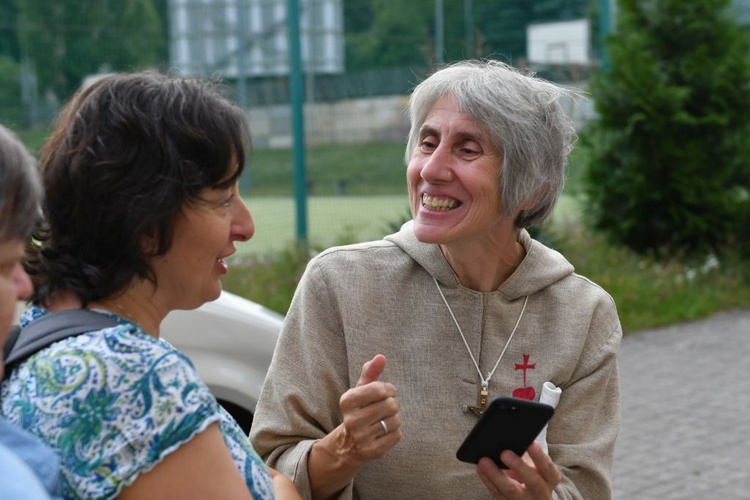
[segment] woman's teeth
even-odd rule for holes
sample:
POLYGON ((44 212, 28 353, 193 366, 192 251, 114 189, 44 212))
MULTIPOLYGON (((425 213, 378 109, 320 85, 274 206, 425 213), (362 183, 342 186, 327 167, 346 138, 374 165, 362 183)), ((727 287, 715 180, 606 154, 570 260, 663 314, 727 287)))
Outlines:
POLYGON ((424 207, 434 210, 441 211, 447 211, 455 208, 460 204, 455 200, 430 196, 425 194, 422 198, 422 202, 424 207))

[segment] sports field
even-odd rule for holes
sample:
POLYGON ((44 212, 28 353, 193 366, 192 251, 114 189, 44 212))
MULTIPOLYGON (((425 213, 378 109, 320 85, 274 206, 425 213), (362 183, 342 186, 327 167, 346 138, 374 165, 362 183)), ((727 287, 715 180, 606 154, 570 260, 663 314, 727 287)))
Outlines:
MULTIPOLYGON (((308 198, 307 213, 308 217, 307 228, 309 242, 313 245, 326 247, 343 241, 350 242, 381 238, 392 231, 389 224, 394 224, 409 218, 407 195, 381 195, 379 196, 324 196, 308 198)), ((255 235, 250 241, 238 244, 238 254, 267 254, 289 246, 296 237, 295 200, 291 197, 249 197, 246 201, 254 218, 256 229, 255 235)))

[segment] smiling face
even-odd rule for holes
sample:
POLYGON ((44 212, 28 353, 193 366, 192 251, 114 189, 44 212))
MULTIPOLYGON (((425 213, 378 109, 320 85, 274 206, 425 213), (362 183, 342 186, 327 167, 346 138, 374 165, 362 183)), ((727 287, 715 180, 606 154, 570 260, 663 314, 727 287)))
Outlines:
POLYGON ((251 238, 255 230, 253 219, 248 208, 239 194, 237 184, 225 189, 206 188, 201 195, 206 202, 186 208, 175 226, 173 243, 169 251, 164 255, 153 259, 152 264, 157 280, 157 289, 167 309, 192 309, 219 297, 221 290, 220 277, 227 273, 228 267, 224 259, 236 252, 235 241, 246 241, 251 238))
POLYGON ((494 245, 499 240, 516 239, 512 218, 501 213, 499 178, 503 155, 492 143, 489 136, 461 108, 452 96, 444 96, 436 102, 428 114, 420 130, 418 142, 410 159, 407 170, 407 178, 415 235, 420 241, 445 245, 456 243, 473 245, 474 243, 494 245))

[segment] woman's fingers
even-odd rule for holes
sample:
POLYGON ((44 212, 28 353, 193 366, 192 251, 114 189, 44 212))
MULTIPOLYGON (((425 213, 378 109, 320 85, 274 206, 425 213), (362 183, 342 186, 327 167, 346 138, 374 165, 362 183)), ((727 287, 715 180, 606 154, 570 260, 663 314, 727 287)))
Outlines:
POLYGON ((481 459, 477 466, 478 475, 485 486, 495 499, 550 499, 553 489, 561 482, 561 474, 558 468, 537 443, 532 443, 524 456, 520 457, 508 450, 504 450, 501 454, 501 459, 510 469, 499 469, 492 459, 486 458, 481 459))

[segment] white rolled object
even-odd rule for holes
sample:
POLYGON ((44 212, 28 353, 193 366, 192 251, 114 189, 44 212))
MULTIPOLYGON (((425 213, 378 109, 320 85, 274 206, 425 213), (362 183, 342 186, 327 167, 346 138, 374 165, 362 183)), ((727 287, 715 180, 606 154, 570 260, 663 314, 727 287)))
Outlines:
MULTIPOLYGON (((562 392, 560 388, 548 381, 543 384, 539 402, 550 405, 554 408, 557 406, 562 392)), ((546 439, 547 430, 547 426, 546 424, 534 441, 540 444, 545 453, 548 453, 548 447, 546 439)))

